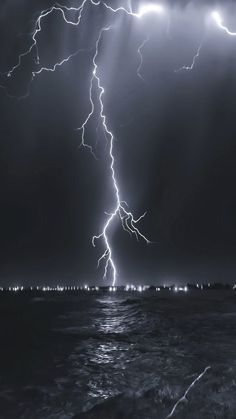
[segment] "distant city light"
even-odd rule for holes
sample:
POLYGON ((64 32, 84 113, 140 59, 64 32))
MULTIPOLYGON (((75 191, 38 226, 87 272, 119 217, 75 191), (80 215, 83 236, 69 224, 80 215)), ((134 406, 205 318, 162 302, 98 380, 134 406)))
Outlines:
POLYGON ((173 285, 169 286, 139 285, 128 284, 123 286, 88 286, 87 284, 83 286, 67 286, 57 285, 52 287, 50 286, 31 286, 27 287, 21 286, 16 286, 0 287, 0 292, 11 292, 17 294, 23 292, 27 293, 30 292, 56 292, 54 293, 71 292, 75 293, 84 292, 90 292, 90 293, 102 291, 103 292, 145 292, 165 292, 186 293, 192 290, 198 291, 202 290, 206 291, 214 289, 227 289, 236 290, 236 284, 233 285, 217 283, 212 283, 208 283, 200 284, 199 283, 190 285, 181 286, 173 285))

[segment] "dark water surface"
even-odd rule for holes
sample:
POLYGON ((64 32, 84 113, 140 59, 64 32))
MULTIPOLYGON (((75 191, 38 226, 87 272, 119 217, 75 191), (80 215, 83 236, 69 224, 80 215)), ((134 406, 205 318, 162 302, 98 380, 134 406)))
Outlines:
POLYGON ((192 419, 236 418, 236 293, 230 292, 209 291, 178 294, 164 292, 139 294, 133 293, 58 295, 29 296, 11 295, 0 296, 0 419, 67 419, 98 418, 109 419, 118 418, 165 419, 188 387, 207 366, 212 366, 189 392, 185 401, 179 404, 173 415, 174 418, 192 419))

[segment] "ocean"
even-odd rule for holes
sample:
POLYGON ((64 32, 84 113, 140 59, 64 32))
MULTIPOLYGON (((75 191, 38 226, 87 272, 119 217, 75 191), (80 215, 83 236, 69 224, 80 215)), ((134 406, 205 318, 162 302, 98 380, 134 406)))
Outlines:
POLYGON ((190 291, 186 293, 160 292, 73 293, 4 294, 0 296, 0 419, 6 419, 127 419, 163 419, 170 417, 181 419, 236 419, 236 291, 190 291))

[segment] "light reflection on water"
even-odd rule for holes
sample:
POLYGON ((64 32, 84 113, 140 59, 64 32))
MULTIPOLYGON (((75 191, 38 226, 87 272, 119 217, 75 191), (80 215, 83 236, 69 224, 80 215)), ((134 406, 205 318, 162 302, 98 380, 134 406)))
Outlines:
POLYGON ((126 325, 124 315, 124 310, 121 310, 120 305, 115 298, 110 297, 106 299, 98 299, 97 301, 102 305, 100 309, 100 315, 98 320, 96 323, 98 330, 104 333, 121 333, 125 332, 126 325))
MULTIPOLYGON (((32 411, 27 410, 21 415, 16 411, 10 417, 25 419, 32 417, 36 419, 69 418, 74 414, 91 409, 95 405, 100 404, 115 397, 113 410, 104 412, 101 418, 112 419, 114 409, 121 409, 124 418, 129 419, 130 400, 136 400, 136 419, 142 419, 146 417, 163 419, 171 410, 177 398, 182 395, 194 377, 208 365, 212 365, 212 370, 194 390, 194 396, 198 397, 201 407, 207 401, 205 396, 210 388, 219 384, 223 399, 227 401, 230 394, 236 393, 235 375, 236 367, 232 360, 236 342, 234 315, 227 315, 227 307, 222 306, 219 312, 219 301, 202 301, 195 299, 186 301, 179 298, 142 297, 134 298, 126 294, 122 295, 87 296, 71 300, 59 314, 51 330, 51 339, 43 342, 44 347, 53 355, 50 362, 53 369, 48 374, 48 366, 41 363, 40 340, 35 352, 35 364, 32 369, 34 376, 34 385, 21 386, 24 390, 11 396, 22 405, 27 404, 28 391, 37 392, 38 403, 32 404, 32 411)), ((203 413, 199 416, 192 416, 194 400, 191 398, 191 416, 185 406, 187 419, 211 418, 203 413)), ((0 389, 0 396, 5 392, 7 388, 0 389)), ((214 395, 214 404, 219 395, 214 395)), ((215 415, 217 419, 227 417, 215 415)), ((218 405, 216 412, 221 410, 218 405)))
MULTIPOLYGON (((160 414, 160 418, 164 418, 165 404, 172 406, 174 401, 185 386, 185 380, 197 371, 201 371, 206 363, 210 364, 212 360, 207 360, 206 352, 209 348, 203 349, 203 344, 199 347, 200 351, 196 351, 196 330, 199 340, 202 332, 205 336, 206 329, 210 330, 209 325, 202 323, 201 333, 199 327, 199 318, 195 319, 191 304, 188 308, 181 305, 175 308, 176 301, 146 300, 142 298, 132 299, 108 295, 103 297, 96 298, 93 310, 93 318, 91 330, 96 331, 92 341, 87 341, 83 359, 87 364, 89 380, 87 384, 88 388, 86 405, 92 406, 104 400, 121 395, 142 398, 146 393, 153 394, 148 404, 157 403, 160 414), (182 388, 179 384, 183 380, 182 388)), ((156 417, 156 406, 149 418, 156 417)), ((81 357, 81 344, 78 350, 81 357)))
POLYGON ((109 343, 107 344, 101 344, 96 348, 94 357, 91 358, 91 361, 100 364, 105 364, 114 362, 115 359, 114 358, 116 355, 117 350, 118 352, 118 345, 116 344, 109 343))

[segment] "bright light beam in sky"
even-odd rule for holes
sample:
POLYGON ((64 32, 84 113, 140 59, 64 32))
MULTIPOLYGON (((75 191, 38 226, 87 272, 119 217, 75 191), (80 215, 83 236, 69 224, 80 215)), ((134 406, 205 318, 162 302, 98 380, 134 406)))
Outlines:
POLYGON ((223 25, 223 20, 219 12, 217 11, 213 11, 211 15, 213 19, 219 27, 221 29, 227 33, 228 35, 232 36, 236 36, 236 32, 231 32, 227 27, 223 25))
POLYGON ((164 12, 164 9, 162 5, 156 4, 148 4, 144 5, 141 5, 141 6, 137 15, 137 17, 141 18, 142 17, 146 14, 150 13, 155 14, 155 13, 159 14, 164 12))

